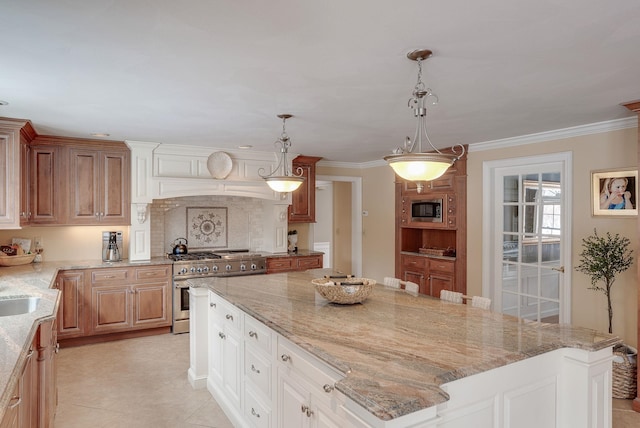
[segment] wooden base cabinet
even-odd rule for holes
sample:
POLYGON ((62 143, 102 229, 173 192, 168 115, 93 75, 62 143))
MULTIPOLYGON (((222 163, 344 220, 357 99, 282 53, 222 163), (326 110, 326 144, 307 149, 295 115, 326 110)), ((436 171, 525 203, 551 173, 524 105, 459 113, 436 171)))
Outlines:
POLYGON ((60 339, 74 339, 115 333, 119 333, 171 326, 172 294, 172 266, 168 264, 155 266, 115 267, 64 271, 60 272, 55 284, 61 293, 58 330, 60 339))
POLYGON ((57 341, 55 319, 41 323, 27 353, 26 361, 23 366, 20 379, 14 389, 11 399, 0 424, 0 428, 54 428, 55 409, 57 404, 57 385, 56 380, 55 357, 57 350, 57 341))
POLYGON ((301 256, 294 255, 278 257, 268 257, 266 260, 267 273, 278 273, 296 271, 300 271, 310 269, 323 268, 323 258, 321 253, 317 255, 301 256))

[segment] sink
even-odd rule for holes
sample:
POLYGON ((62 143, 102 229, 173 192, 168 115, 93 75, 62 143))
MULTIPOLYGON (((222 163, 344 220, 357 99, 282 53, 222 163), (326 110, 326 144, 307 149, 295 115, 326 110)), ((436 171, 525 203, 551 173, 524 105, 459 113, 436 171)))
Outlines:
POLYGON ((18 298, 0 299, 0 317, 4 316, 8 316, 25 314, 30 313, 36 310, 40 297, 20 297, 18 298))

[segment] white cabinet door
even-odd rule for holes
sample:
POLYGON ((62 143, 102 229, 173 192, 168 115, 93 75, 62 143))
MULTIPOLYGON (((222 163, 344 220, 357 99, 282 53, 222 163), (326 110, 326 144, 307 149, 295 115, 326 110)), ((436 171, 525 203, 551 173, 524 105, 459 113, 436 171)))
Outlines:
POLYGON ((302 428, 310 426, 310 414, 308 417, 306 410, 310 400, 310 395, 306 388, 294 378, 280 370, 278 374, 278 412, 279 422, 278 426, 283 427, 298 427, 302 428))
POLYGON ((241 347, 240 338, 238 334, 230 329, 225 327, 223 332, 224 336, 222 339, 222 371, 223 387, 228 397, 239 410, 241 404, 241 360, 241 347))
POLYGON ((208 352, 209 356, 209 377, 211 382, 215 384, 219 388, 223 383, 222 377, 223 369, 223 356, 222 352, 223 346, 223 338, 224 334, 221 327, 218 324, 215 319, 209 319, 209 348, 208 352))

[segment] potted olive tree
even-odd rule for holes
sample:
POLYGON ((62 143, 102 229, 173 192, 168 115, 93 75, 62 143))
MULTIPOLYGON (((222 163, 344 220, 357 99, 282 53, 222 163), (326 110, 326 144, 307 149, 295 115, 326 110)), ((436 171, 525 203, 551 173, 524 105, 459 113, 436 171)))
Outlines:
MULTIPOLYGON (((591 285, 589 289, 603 292, 607 299, 609 327, 608 333, 612 333, 613 308, 611 298, 611 291, 617 275, 629 269, 633 262, 632 252, 629 248, 630 240, 617 234, 613 237, 608 231, 605 236, 598 235, 594 228, 594 234, 582 240, 583 250, 580 254, 580 263, 575 269, 589 276, 591 285)), ((613 379, 613 398, 632 398, 636 396, 636 376, 637 364, 635 356, 637 352, 634 348, 624 345, 620 345, 614 348, 613 379)))
POLYGON ((625 271, 630 267, 633 261, 632 250, 627 249, 631 240, 618 234, 612 236, 608 231, 606 236, 599 236, 594 228, 594 235, 582 239, 583 250, 580 254, 580 263, 576 268, 577 271, 584 273, 590 276, 591 287, 589 289, 603 292, 606 296, 608 305, 609 333, 612 333, 612 329, 613 311, 611 299, 611 289, 616 279, 616 275, 625 271))

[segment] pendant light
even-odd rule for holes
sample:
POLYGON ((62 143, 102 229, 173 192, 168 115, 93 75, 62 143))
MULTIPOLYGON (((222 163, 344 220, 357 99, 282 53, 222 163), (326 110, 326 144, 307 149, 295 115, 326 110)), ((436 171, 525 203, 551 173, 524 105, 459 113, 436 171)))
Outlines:
MULTIPOLYGON (((414 110, 414 115, 417 119, 417 124, 414 139, 406 138, 403 147, 395 149, 392 154, 384 158, 398 175, 406 180, 420 182, 433 180, 443 175, 450 166, 464 155, 465 151, 463 145, 458 145, 461 149, 461 154, 446 154, 439 151, 431 142, 427 133, 426 122, 427 104, 432 106, 438 104, 438 98, 430 88, 426 88, 422 80, 422 61, 432 56, 432 51, 425 49, 413 51, 407 54, 408 58, 418 62, 418 78, 411 97, 407 105, 414 110), (422 144, 423 140, 427 142, 433 151, 426 153, 422 152, 422 144)), ((421 184, 417 188, 422 189, 421 184)))
POLYGON ((285 130, 286 120, 294 116, 290 114, 280 114, 276 116, 281 118, 283 123, 281 136, 273 144, 280 147, 279 163, 274 171, 269 174, 264 174, 264 168, 258 169, 258 174, 265 180, 267 184, 272 190, 283 193, 286 192, 292 192, 299 188, 304 181, 303 172, 302 168, 297 168, 297 176, 290 171, 287 159, 287 155, 291 142, 285 130), (276 175, 280 170, 282 175, 276 175))

